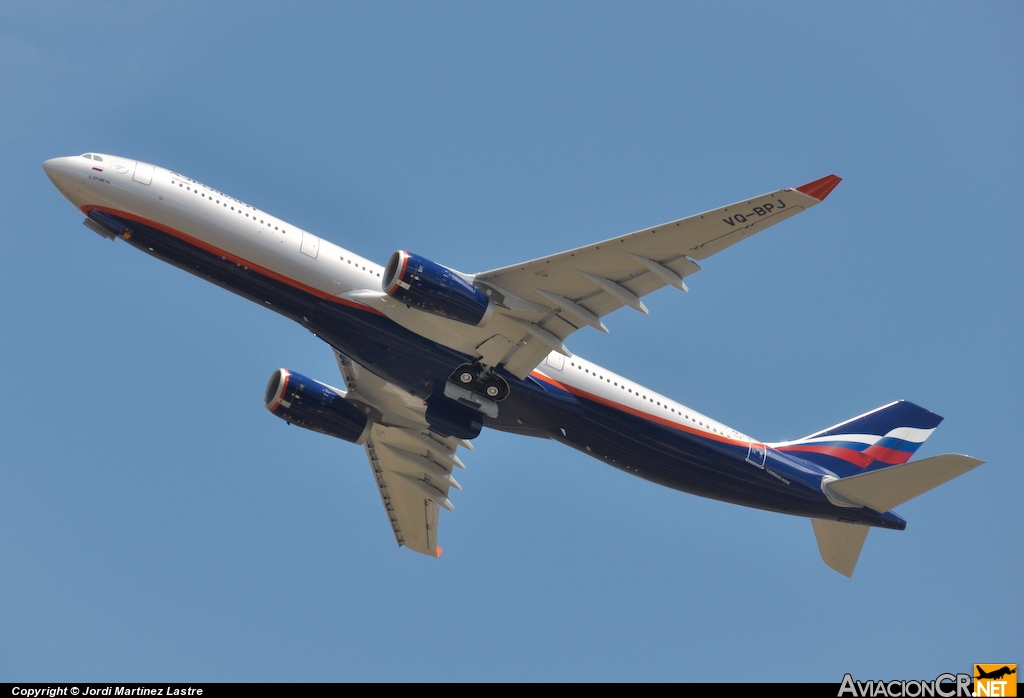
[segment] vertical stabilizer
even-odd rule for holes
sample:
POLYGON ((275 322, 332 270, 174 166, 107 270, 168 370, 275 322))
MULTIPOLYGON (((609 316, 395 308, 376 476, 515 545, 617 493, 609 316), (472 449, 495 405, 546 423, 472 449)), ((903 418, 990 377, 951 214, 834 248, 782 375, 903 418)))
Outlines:
POLYGON ((943 418, 911 402, 897 401, 798 440, 768 445, 778 450, 827 468, 841 477, 889 467, 907 462, 941 422, 943 418))
POLYGON ((829 567, 846 576, 851 578, 869 530, 868 526, 816 519, 812 519, 812 524, 822 559, 829 567))

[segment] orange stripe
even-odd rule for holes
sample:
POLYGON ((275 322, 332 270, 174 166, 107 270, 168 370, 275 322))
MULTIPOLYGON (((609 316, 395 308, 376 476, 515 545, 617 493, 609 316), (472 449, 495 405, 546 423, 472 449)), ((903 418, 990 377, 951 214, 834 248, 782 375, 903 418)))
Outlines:
POLYGON ((681 424, 670 420, 647 413, 588 392, 562 383, 535 371, 529 374, 536 379, 550 384, 572 394, 580 396, 624 412, 659 423, 674 429, 713 440, 733 445, 747 447, 749 443, 735 440, 681 424))
POLYGON ((100 206, 86 205, 80 210, 86 215, 94 209, 112 215, 123 217, 154 228, 206 251, 229 260, 235 263, 293 287, 329 301, 371 312, 386 317, 382 312, 359 303, 345 299, 338 298, 326 292, 281 274, 209 244, 201 240, 152 220, 114 209, 100 206))

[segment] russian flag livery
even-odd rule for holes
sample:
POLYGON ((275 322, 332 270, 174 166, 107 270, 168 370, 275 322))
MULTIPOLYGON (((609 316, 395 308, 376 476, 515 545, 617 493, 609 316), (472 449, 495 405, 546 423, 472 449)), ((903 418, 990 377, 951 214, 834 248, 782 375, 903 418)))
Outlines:
POLYGON ((824 467, 843 477, 907 462, 941 422, 944 418, 909 401, 896 401, 824 430, 794 441, 771 444, 777 450, 824 467))

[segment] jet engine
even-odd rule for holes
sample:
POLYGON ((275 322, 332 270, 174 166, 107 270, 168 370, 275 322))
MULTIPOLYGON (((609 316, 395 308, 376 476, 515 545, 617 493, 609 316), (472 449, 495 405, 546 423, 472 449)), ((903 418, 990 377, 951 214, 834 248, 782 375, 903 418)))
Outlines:
POLYGON ((292 424, 353 443, 362 443, 369 428, 369 419, 360 409, 345 399, 346 392, 289 370, 281 368, 274 372, 269 381, 265 392, 264 405, 273 414, 292 424))
POLYGON ((428 260, 423 257, 402 250, 394 253, 389 260, 382 278, 382 290, 390 296, 407 305, 425 312, 475 326, 483 325, 493 310, 493 305, 488 297, 456 271, 428 260))

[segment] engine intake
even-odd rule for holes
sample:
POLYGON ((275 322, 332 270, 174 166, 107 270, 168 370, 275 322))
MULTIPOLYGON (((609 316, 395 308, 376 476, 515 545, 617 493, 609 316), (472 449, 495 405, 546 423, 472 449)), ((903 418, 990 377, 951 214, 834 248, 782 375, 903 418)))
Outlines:
POLYGON ((370 426, 367 416, 345 398, 346 392, 283 368, 274 372, 269 381, 265 392, 264 405, 273 414, 292 424, 353 443, 362 443, 370 426))
POLYGON ((401 250, 394 253, 389 260, 382 278, 382 290, 400 302, 428 313, 476 326, 482 325, 493 311, 493 305, 488 297, 454 270, 435 263, 423 257, 401 250))

